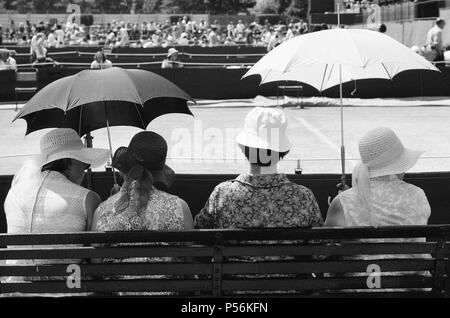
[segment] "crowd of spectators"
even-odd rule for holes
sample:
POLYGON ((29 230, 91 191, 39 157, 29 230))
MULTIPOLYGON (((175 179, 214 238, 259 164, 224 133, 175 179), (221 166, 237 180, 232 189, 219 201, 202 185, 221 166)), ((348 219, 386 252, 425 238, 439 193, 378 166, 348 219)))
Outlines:
POLYGON ((227 24, 221 24, 216 20, 209 24, 204 20, 197 21, 191 20, 187 17, 183 17, 176 22, 171 22, 167 20, 163 23, 158 23, 151 21, 144 21, 140 24, 114 20, 105 24, 87 26, 69 22, 65 24, 45 22, 32 25, 29 21, 16 25, 13 20, 8 27, 0 27, 0 37, 4 39, 2 44, 32 45, 33 39, 36 35, 45 42, 45 47, 59 47, 77 45, 103 45, 109 47, 142 47, 146 48, 159 46, 166 47, 181 45, 213 46, 238 44, 243 45, 267 46, 276 39, 277 43, 310 31, 307 23, 302 20, 292 20, 286 23, 281 21, 274 25, 267 20, 263 23, 253 22, 248 24, 242 20, 231 21, 227 24))

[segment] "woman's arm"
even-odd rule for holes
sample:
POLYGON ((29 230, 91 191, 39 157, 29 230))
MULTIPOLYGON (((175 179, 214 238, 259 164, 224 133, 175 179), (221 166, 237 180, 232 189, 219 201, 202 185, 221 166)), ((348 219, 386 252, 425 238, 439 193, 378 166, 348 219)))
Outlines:
POLYGON ((101 202, 101 200, 99 196, 94 192, 90 191, 86 197, 85 202, 85 207, 87 219, 86 226, 86 230, 90 232, 93 228, 94 222, 94 217, 95 211, 98 206, 101 202))
POLYGON ((324 225, 326 227, 344 227, 346 226, 345 217, 342 205, 338 197, 335 197, 331 203, 328 209, 327 216, 324 225))
POLYGON ((190 209, 188 205, 184 200, 180 198, 179 201, 182 208, 184 221, 184 228, 185 230, 189 230, 193 229, 193 218, 190 209))

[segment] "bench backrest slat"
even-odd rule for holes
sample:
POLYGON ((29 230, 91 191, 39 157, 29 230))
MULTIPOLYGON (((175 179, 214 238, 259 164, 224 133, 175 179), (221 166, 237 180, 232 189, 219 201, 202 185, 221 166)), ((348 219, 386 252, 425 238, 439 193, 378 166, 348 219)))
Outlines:
POLYGON ((0 246, 9 246, 0 249, 0 277, 14 278, 0 283, 0 296, 9 292, 36 293, 115 295, 119 292, 143 293, 154 295, 169 292, 179 295, 202 296, 232 296, 239 292, 245 295, 294 295, 303 296, 354 295, 359 296, 361 292, 389 296, 399 293, 406 295, 414 291, 419 295, 450 296, 449 264, 450 246, 450 225, 434 226, 417 226, 374 228, 261 229, 239 230, 202 230, 163 232, 153 231, 144 232, 16 234, 0 234, 0 246), (74 260, 80 268, 81 289, 71 289, 67 283, 71 273, 66 264, 61 264, 61 260, 74 260), (371 289, 367 283, 374 264, 383 274, 380 278, 381 289, 371 289), (422 242, 400 241, 406 239, 422 238, 427 240, 422 242), (20 260, 36 260, 24 263, 20 260), (19 260, 17 265, 13 260, 19 260))
MULTIPOLYGON (((302 290, 319 290, 328 289, 333 290, 354 289, 367 290, 367 277, 347 277, 345 278, 320 278, 298 279, 287 278, 269 279, 257 279, 253 280, 243 279, 224 279, 222 283, 224 292, 230 291, 249 290, 271 291, 302 290)), ((382 288, 432 288, 432 279, 428 277, 387 276, 382 279, 382 288)))

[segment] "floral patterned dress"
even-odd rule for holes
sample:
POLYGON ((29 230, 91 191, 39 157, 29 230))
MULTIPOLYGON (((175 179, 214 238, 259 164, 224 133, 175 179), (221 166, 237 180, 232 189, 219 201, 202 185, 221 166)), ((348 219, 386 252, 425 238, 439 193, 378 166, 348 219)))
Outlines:
MULTIPOLYGON (((127 186, 125 183, 120 192, 112 196, 107 200, 99 205, 96 211, 97 221, 94 231, 135 231, 156 230, 167 231, 184 229, 184 217, 182 207, 178 197, 159 190, 154 187, 151 191, 147 206, 141 211, 137 211, 128 208, 118 211, 117 206, 117 202, 127 190, 127 186)), ((105 262, 123 263, 166 262, 175 262, 180 261, 180 259, 165 257, 142 257, 138 258, 116 259, 104 259, 105 262)), ((167 292, 124 293, 120 292, 119 295, 172 295, 167 292)), ((131 279, 137 278, 142 280, 143 276, 135 277, 127 275, 114 278, 131 279)), ((167 277, 161 275, 152 275, 145 278, 159 279, 167 277)), ((146 243, 138 243, 134 244, 126 244, 127 246, 132 245, 143 245, 146 243)))
MULTIPOLYGON (((322 226, 323 220, 316 200, 311 190, 303 186, 293 183, 283 174, 260 175, 242 174, 235 179, 221 183, 215 188, 205 206, 195 218, 194 224, 196 228, 285 228, 322 226)), ((288 260, 294 260, 293 256, 281 256, 259 257, 230 257, 224 261, 236 262, 258 262, 288 260)), ((246 275, 231 275, 236 278, 297 277, 301 275, 276 274, 246 275)), ((276 242, 270 241, 274 244, 292 244, 292 242, 276 242)), ((263 293, 277 293, 277 291, 269 292, 259 291, 263 293)), ((250 244, 259 244, 254 241, 250 244)))
POLYGON ((264 228, 281 227, 307 227, 322 226, 323 220, 316 200, 311 190, 303 186, 293 183, 283 174, 257 175, 241 174, 234 180, 224 182, 216 186, 205 206, 195 218, 195 228, 251 228, 260 227, 264 228))

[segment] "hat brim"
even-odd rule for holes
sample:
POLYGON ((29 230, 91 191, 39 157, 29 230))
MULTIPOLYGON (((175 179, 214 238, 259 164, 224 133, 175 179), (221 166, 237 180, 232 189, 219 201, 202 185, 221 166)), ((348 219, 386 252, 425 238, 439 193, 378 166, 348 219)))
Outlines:
POLYGON ((57 160, 66 158, 73 159, 77 160, 86 164, 88 164, 93 168, 100 166, 105 163, 106 163, 110 155, 110 151, 106 149, 92 148, 84 148, 77 150, 71 150, 63 151, 52 154, 47 157, 43 164, 44 165, 57 160))
POLYGON ((166 164, 162 170, 151 170, 152 175, 154 179, 154 183, 162 183, 166 188, 170 188, 173 184, 175 182, 176 176, 174 170, 172 169, 167 165, 166 164))
POLYGON ((278 144, 273 144, 257 135, 251 134, 244 130, 238 135, 235 139, 237 143, 251 148, 268 149, 278 152, 283 153, 281 152, 286 152, 290 150, 292 146, 287 136, 280 137, 278 144))
POLYGON ((398 157, 387 165, 381 167, 369 168, 370 177, 377 177, 389 175, 393 175, 405 173, 415 165, 424 151, 420 151, 408 149, 405 149, 403 153, 398 157))

